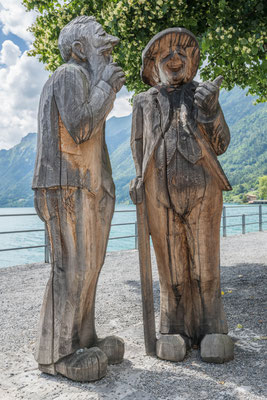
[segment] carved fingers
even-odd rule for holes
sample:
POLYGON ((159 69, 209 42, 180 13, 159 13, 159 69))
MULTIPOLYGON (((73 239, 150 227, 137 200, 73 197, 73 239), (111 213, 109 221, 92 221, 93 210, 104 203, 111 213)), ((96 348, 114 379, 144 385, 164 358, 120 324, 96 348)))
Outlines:
POLYGON ((132 200, 133 203, 136 204, 142 203, 143 199, 143 194, 144 190, 143 181, 141 177, 137 177, 132 180, 131 179, 129 190, 130 196, 132 200))
POLYGON ((125 75, 121 67, 119 67, 117 63, 111 63, 106 66, 104 71, 103 74, 103 80, 107 82, 112 88, 115 92, 118 92, 121 88, 125 82, 125 75))
POLYGON ((208 81, 201 83, 200 83, 195 92, 194 100, 196 105, 198 106, 201 112, 207 115, 211 115, 215 112, 216 112, 218 106, 219 90, 220 86, 222 82, 223 78, 222 76, 218 76, 213 82, 208 81))

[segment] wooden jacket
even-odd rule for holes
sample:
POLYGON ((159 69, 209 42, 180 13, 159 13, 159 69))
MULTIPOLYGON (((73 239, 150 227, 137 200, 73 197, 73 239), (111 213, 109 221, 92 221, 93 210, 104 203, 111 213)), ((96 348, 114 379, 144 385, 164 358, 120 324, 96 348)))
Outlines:
MULTIPOLYGON (((172 112, 166 87, 154 87, 145 92, 141 93, 135 97, 133 107, 131 142, 131 147, 136 169, 136 177, 142 177, 145 183, 147 170, 150 160, 156 152, 156 167, 163 173, 157 174, 162 181, 160 187, 166 188, 166 159, 164 141, 164 136, 170 125, 172 116, 172 112)), ((202 159, 209 165, 211 173, 215 176, 219 186, 223 190, 231 190, 231 186, 218 161, 216 156, 225 152, 230 141, 230 135, 229 130, 220 107, 217 113, 212 119, 203 121, 198 116, 198 109, 194 102, 194 93, 198 83, 193 81, 182 86, 181 99, 180 118, 186 135, 177 138, 177 148, 183 156, 183 141, 190 150, 185 157, 193 164, 202 159)), ((163 193, 161 197, 165 198, 162 202, 168 204, 167 196, 163 193)))
POLYGON ((32 189, 41 188, 74 187, 87 189, 93 194, 102 187, 114 198, 115 190, 112 178, 109 158, 105 140, 105 134, 104 130, 106 117, 111 110, 115 99, 115 93, 107 83, 101 80, 95 86, 91 85, 89 71, 77 63, 72 62, 59 67, 46 83, 43 89, 40 99, 38 117, 38 129, 37 152, 32 189))

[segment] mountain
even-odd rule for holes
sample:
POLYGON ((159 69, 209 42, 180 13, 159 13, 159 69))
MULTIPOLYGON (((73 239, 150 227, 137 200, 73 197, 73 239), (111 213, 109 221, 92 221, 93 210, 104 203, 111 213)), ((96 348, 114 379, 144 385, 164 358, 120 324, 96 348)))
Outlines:
POLYGON ((225 202, 232 201, 239 202, 243 200, 245 194, 252 191, 256 191, 258 187, 258 178, 267 174, 267 103, 253 105, 254 98, 250 96, 245 96, 242 90, 236 88, 229 92, 223 91, 220 97, 220 102, 231 133, 231 141, 226 153, 220 156, 219 160, 230 181, 233 188, 233 192, 224 192, 224 198, 225 202))
MULTIPOLYGON (((253 105, 254 98, 250 96, 245 96, 245 92, 235 87, 231 92, 222 91, 220 95, 220 103, 231 132, 231 142, 226 154, 218 157, 232 185, 234 190, 225 194, 225 201, 241 200, 242 194, 257 188, 257 177, 267 175, 267 137, 266 133, 267 111, 267 104, 261 104, 253 105)), ((36 133, 29 133, 19 144, 8 150, 0 150, 0 178, 1 182, 0 193, 0 207, 33 206, 33 193, 31 189, 31 184, 35 159, 36 139, 36 133)), ((129 202, 128 190, 129 182, 135 175, 135 171, 131 155, 130 144, 131 115, 120 118, 112 117, 106 123, 106 139, 111 161, 116 189, 117 202, 129 202)))
POLYGON ((0 179, 1 183, 0 192, 0 207, 29 206, 33 206, 33 194, 31 187, 35 158, 36 144, 36 133, 30 133, 23 138, 19 144, 8 150, 0 150, 0 179))
MULTIPOLYGON (((220 103, 231 132, 231 142, 226 153, 218 158, 229 179, 233 187, 233 191, 224 193, 225 201, 241 201, 243 194, 257 189, 257 178, 267 174, 267 103, 254 105, 255 98, 251 96, 246 96, 244 91, 236 87, 229 92, 222 90, 220 94, 220 103)), ((128 131, 121 145, 114 150, 109 147, 114 178, 116 186, 116 194, 118 202, 126 202, 130 201, 128 195, 129 181, 136 175, 131 156, 130 144, 130 131, 128 131)), ((130 126, 130 116, 124 118, 130 126)), ((109 135, 109 126, 107 123, 107 139, 109 135)))

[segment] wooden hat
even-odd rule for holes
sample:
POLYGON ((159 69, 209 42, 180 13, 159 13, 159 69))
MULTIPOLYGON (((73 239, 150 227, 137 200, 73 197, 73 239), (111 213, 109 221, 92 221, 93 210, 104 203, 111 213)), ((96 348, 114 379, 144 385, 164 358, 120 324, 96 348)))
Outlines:
POLYGON ((191 81, 194 77, 196 75, 199 63, 200 53, 198 41, 194 35, 187 29, 179 27, 169 28, 162 31, 155 35, 149 42, 142 53, 142 58, 141 77, 143 82, 151 86, 156 86, 159 82, 159 78, 156 66, 156 61, 160 53, 166 50, 166 48, 173 46, 180 46, 184 48, 187 54, 189 64, 190 63, 188 75, 186 78, 186 82, 191 81))

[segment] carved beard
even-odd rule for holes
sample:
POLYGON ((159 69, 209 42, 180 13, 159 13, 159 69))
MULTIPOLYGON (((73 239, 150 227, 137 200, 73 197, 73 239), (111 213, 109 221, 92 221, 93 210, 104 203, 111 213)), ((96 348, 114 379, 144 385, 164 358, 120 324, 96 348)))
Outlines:
POLYGON ((92 83, 96 84, 102 79, 103 73, 104 70, 107 65, 112 62, 112 58, 111 55, 108 57, 103 54, 101 50, 104 48, 92 48, 90 55, 88 58, 88 67, 90 74, 92 83), (96 64, 98 68, 95 68, 96 64), (94 68, 91 67, 93 64, 94 68))

